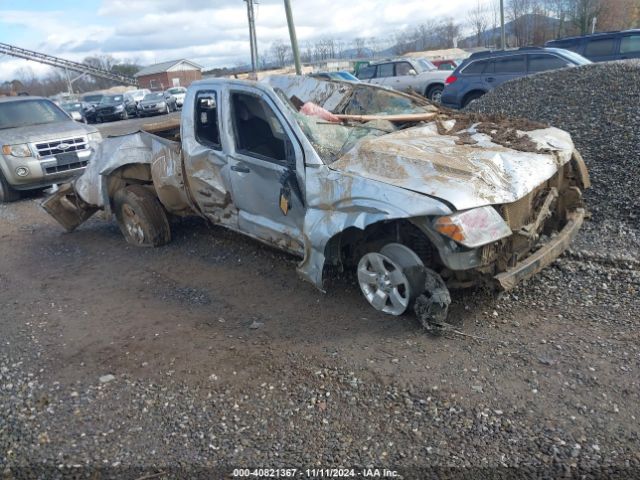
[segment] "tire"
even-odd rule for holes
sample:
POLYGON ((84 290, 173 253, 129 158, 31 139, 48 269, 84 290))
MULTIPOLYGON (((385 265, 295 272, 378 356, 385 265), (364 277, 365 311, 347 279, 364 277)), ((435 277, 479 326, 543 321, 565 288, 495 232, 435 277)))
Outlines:
POLYGON ((424 283, 424 265, 416 253, 404 245, 397 243, 389 243, 378 251, 371 251, 362 256, 357 267, 357 279, 364 298, 372 307, 380 312, 396 316, 404 314, 413 304, 416 298, 421 294, 424 283))
POLYGON ((156 195, 142 185, 131 185, 117 191, 114 197, 114 209, 119 227, 128 244, 143 247, 157 247, 167 244, 171 239, 170 228, 166 213, 156 195))
POLYGON ((0 203, 6 203, 15 201, 20 200, 21 196, 20 192, 14 189, 9 185, 1 171, 0 172, 0 203))
POLYGON ((430 88, 429 89, 426 95, 428 99, 434 103, 441 103, 441 99, 442 93, 445 87, 441 85, 437 85, 430 88))
POLYGON ((469 94, 464 98, 462 108, 466 108, 471 102, 483 96, 486 93, 477 91, 478 92, 473 92, 469 94))

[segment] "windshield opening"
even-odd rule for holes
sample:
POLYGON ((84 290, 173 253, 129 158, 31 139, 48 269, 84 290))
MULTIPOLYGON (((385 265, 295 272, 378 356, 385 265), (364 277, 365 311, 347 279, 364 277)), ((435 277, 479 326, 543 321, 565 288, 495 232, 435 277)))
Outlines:
POLYGON ((144 96, 143 101, 150 100, 155 100, 162 99, 163 97, 163 93, 159 92, 155 92, 157 93, 150 93, 144 96))
POLYGON ((181 88, 173 88, 168 90, 168 93, 173 94, 180 94, 185 93, 185 89, 181 88))
POLYGON ((0 103, 0 129, 14 128, 65 121, 71 121, 65 112, 58 107, 53 102, 46 100, 26 100, 24 101, 13 101, 0 103))

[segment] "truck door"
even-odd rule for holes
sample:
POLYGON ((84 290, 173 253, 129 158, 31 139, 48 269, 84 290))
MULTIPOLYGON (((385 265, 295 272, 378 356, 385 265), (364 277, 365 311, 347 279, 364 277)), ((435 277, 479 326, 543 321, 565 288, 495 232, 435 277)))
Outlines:
POLYGON ((182 138, 185 178, 186 187, 191 197, 203 215, 213 222, 222 224, 237 229, 237 212, 231 200, 231 187, 226 154, 223 148, 224 139, 221 134, 220 121, 220 91, 214 88, 206 88, 195 92, 193 97, 188 96, 182 112, 182 138))
POLYGON ((302 231, 305 212, 304 187, 299 182, 296 170, 302 166, 302 151, 296 138, 286 125, 285 119, 272 100, 249 87, 234 87, 228 94, 228 120, 230 128, 225 129, 232 135, 231 147, 228 155, 233 201, 239 212, 238 225, 239 229, 252 236, 297 254, 304 254, 304 245, 302 231))

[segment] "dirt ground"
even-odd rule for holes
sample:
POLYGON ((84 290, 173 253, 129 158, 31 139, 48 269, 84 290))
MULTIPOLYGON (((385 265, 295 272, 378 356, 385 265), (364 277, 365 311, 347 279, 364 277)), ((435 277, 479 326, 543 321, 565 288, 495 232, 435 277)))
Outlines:
MULTIPOLYGON (((309 436, 323 428, 323 445, 315 446, 314 437, 295 451, 277 453, 282 464, 347 464, 351 461, 380 466, 438 464, 442 465, 499 466, 546 465, 553 462, 575 469, 584 461, 588 468, 638 468, 640 460, 638 437, 640 273, 637 260, 612 261, 595 252, 574 250, 517 291, 499 298, 486 292, 454 292, 451 319, 466 336, 451 334, 438 338, 428 336, 410 315, 397 318, 377 313, 367 305, 351 275, 334 281, 325 295, 296 277, 296 259, 242 236, 191 218, 172 224, 173 243, 159 249, 138 249, 125 243, 115 223, 96 217, 69 235, 39 208, 40 198, 34 197, 0 207, 0 323, 9 372, 18 362, 33 358, 29 367, 51 390, 69 392, 95 385, 106 374, 147 385, 159 385, 163 392, 186 387, 206 391, 213 378, 226 397, 252 395, 266 385, 282 385, 291 392, 319 387, 318 372, 330 369, 355 375, 365 387, 356 403, 328 395, 315 411, 324 416, 337 407, 338 417, 307 426, 309 436), (415 437, 409 426, 386 431, 399 418, 417 419, 413 401, 389 404, 388 388, 408 391, 416 405, 439 400, 438 414, 419 418, 423 436, 415 437), (486 414, 502 416, 501 427, 477 429, 451 419, 457 414, 467 415, 473 427, 486 414), (326 439, 331 431, 338 437, 349 431, 356 440, 330 448, 326 439), (358 442, 370 443, 384 439, 381 449, 360 450, 358 442)), ((76 441, 71 426, 50 443, 51 458, 76 441)), ((267 440, 259 440, 252 457, 237 457, 237 443, 231 458, 275 459, 265 453, 267 440)), ((23 446, 26 450, 16 457, 19 463, 45 455, 41 449, 23 446)), ((301 436, 297 425, 283 419, 282 428, 292 430, 278 441, 301 436)), ((268 406, 269 413, 299 402, 292 396, 268 406)), ((124 416, 119 401, 113 399, 112 416, 124 416)), ((8 459, 22 440, 14 440, 4 453, 8 459)), ((58 408, 57 415, 73 417, 73 409, 58 408)), ((154 436, 133 442, 142 450, 154 436)), ((262 409, 259 422, 271 421, 262 409)), ((0 448, 3 434, 13 430, 0 427, 0 448)), ((158 437, 168 438, 168 432, 159 428, 158 437)), ((70 448, 71 459, 83 454, 70 448)), ((165 461, 177 451, 169 449, 165 461)))

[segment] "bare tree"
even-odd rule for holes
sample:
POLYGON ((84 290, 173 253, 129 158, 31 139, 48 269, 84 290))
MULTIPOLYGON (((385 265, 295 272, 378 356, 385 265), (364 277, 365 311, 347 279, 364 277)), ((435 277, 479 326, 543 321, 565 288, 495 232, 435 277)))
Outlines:
POLYGON ((481 0, 477 0, 476 4, 467 14, 467 23, 474 33, 476 37, 476 46, 484 46, 486 43, 486 33, 488 26, 490 20, 486 6, 481 0))
POLYGON ((571 0, 571 8, 573 16, 573 21, 574 25, 580 34, 584 35, 585 34, 590 33, 593 19, 599 16, 603 9, 603 0, 571 0))
POLYGON ((361 37, 359 37, 354 39, 354 47, 356 55, 357 58, 361 58, 365 56, 367 42, 365 38, 361 37))
POLYGON ((279 67, 284 67, 287 62, 291 56, 291 47, 287 44, 281 40, 279 40, 272 43, 270 50, 272 56, 279 67))

